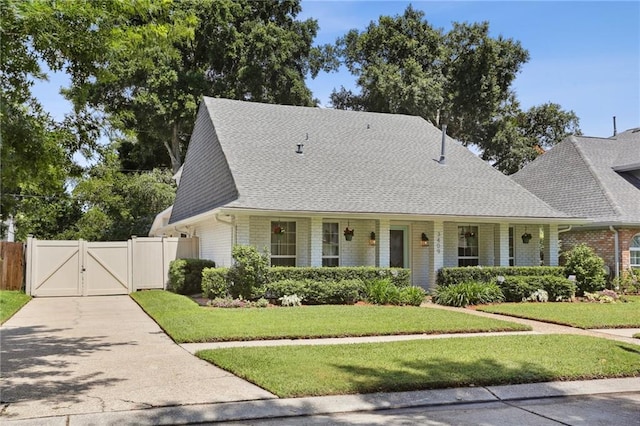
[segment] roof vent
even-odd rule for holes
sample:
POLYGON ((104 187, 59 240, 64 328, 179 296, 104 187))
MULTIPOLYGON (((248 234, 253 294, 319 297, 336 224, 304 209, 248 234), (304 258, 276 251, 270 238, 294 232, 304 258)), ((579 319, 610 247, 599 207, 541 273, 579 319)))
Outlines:
POLYGON ((298 154, 303 154, 303 150, 302 149, 304 145, 305 144, 299 143, 297 144, 297 148, 295 152, 298 154))
POLYGON ((616 136, 617 135, 616 120, 616 116, 613 116, 613 136, 616 136))

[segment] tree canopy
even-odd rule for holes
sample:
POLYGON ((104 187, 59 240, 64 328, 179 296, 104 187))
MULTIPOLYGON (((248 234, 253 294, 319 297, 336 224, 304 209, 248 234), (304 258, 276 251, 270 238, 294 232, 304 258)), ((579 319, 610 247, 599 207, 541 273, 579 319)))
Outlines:
POLYGON ((345 65, 356 78, 359 94, 344 88, 331 94, 331 102, 335 108, 418 115, 438 126, 447 123, 447 133, 466 145, 475 144, 485 153, 484 158, 495 163, 500 170, 510 172, 535 157, 531 155, 534 146, 548 147, 570 132, 579 130, 577 117, 571 112, 564 112, 558 105, 550 104, 521 112, 511 86, 522 66, 530 56, 518 41, 500 36, 491 38, 488 23, 454 23, 449 32, 434 28, 424 19, 424 13, 409 6, 401 16, 381 16, 377 22, 371 22, 363 32, 354 28, 336 42, 336 49, 345 65), (536 143, 535 137, 543 138, 536 143))
POLYGON ((198 103, 203 95, 270 103, 301 105, 313 105, 312 95, 304 80, 310 71, 314 76, 323 65, 321 49, 311 47, 318 28, 316 20, 299 21, 295 18, 302 8, 297 0, 262 1, 240 0, 139 0, 124 2, 113 0, 87 4, 69 0, 39 0, 29 11, 30 20, 48 23, 58 33, 66 33, 69 37, 38 40, 36 46, 56 65, 63 63, 73 82, 65 95, 74 103, 79 121, 89 128, 98 112, 104 115, 111 127, 127 134, 129 142, 122 145, 121 158, 128 167, 170 166, 175 173, 180 167, 192 128, 198 103))

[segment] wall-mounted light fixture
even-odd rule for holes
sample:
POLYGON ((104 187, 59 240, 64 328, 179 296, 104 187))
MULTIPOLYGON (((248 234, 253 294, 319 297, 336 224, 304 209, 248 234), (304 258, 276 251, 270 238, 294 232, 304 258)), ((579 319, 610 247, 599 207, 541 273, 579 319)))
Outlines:
POLYGON ((420 243, 422 247, 429 247, 429 239, 425 233, 422 233, 421 236, 421 243, 420 243))
POLYGON ((376 236, 375 232, 371 232, 370 235, 369 244, 373 246, 377 245, 376 244, 376 236))

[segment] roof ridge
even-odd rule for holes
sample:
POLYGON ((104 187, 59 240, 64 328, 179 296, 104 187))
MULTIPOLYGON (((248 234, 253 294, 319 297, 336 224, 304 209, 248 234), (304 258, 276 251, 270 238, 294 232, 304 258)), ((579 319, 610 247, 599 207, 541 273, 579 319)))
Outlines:
POLYGON ((609 206, 613 209, 616 215, 620 216, 622 213, 620 206, 616 203, 612 195, 602 184, 597 174, 594 170, 594 166, 590 159, 584 153, 581 148, 578 140, 574 136, 570 136, 570 140, 572 144, 576 149, 579 155, 587 166, 589 172, 601 190, 602 193, 609 202, 609 206))

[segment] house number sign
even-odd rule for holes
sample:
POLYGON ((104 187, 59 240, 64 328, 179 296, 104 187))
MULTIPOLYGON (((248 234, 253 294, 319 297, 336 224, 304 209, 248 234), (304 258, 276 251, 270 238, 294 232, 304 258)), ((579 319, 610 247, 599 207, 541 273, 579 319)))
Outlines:
POLYGON ((439 232, 437 232, 436 241, 436 252, 439 253, 440 253, 441 249, 441 233, 439 232))

